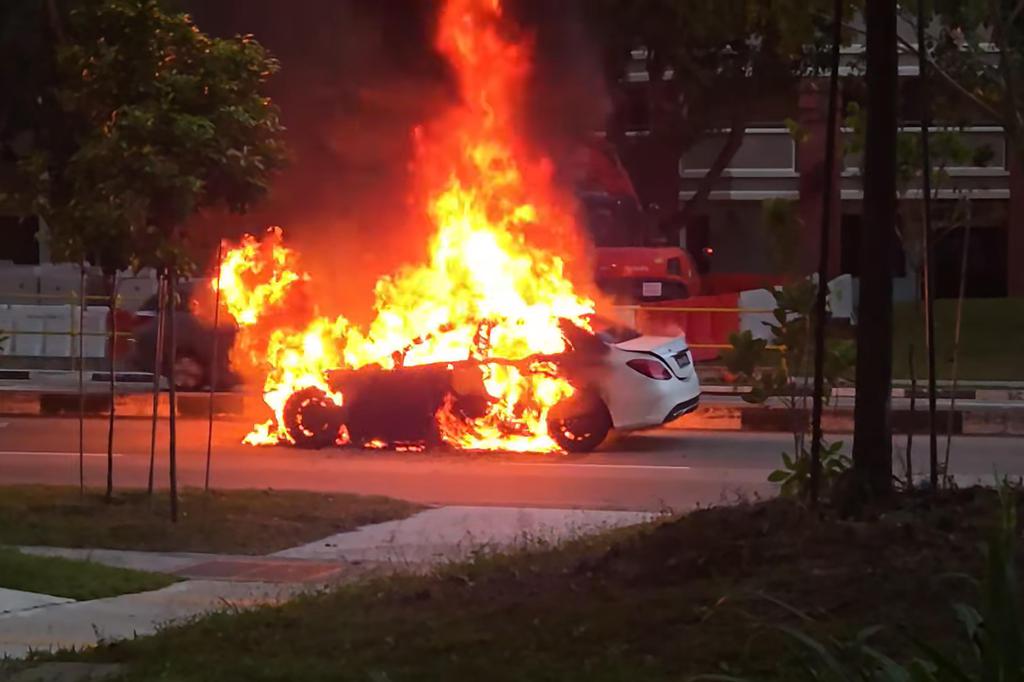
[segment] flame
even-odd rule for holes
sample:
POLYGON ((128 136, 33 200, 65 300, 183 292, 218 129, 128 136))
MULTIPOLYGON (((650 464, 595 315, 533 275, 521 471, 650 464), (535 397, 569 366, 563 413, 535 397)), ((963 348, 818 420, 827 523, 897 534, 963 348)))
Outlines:
MULTIPOLYGON (((441 11, 437 44, 456 72, 462 101, 432 126, 414 130, 416 203, 433 226, 428 261, 380 279, 375 289, 376 319, 364 330, 350 325, 344 317, 325 317, 303 301, 301 286, 307 279, 294 252, 283 245, 280 228, 272 228, 261 242, 250 236, 229 251, 218 278, 225 303, 242 330, 233 360, 265 372, 264 398, 274 417, 253 429, 245 442, 260 444, 288 441, 281 416, 285 401, 295 391, 313 385, 326 391, 325 370, 378 365, 385 368, 478 359, 491 404, 485 416, 468 421, 452 412, 450 400, 436 413, 442 438, 458 448, 547 452, 558 448, 547 432, 547 411, 575 391, 549 360, 533 358, 566 350, 559 322, 564 317, 584 327, 595 303, 577 292, 561 254, 581 254, 570 203, 553 185, 551 163, 528 152, 517 122, 530 55, 526 42, 509 39, 498 0, 449 0, 441 11)), ((334 393, 331 398, 340 404, 344 397, 334 393)))

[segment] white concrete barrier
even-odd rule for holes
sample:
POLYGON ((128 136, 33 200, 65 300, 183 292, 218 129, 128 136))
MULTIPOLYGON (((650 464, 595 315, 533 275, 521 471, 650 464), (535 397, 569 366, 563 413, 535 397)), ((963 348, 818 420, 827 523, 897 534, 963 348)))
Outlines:
MULTIPOLYGON (((2 345, 3 355, 35 357, 78 357, 79 349, 77 334, 79 330, 79 307, 68 305, 7 305, 0 308, 0 333, 8 338, 2 345)), ((84 332, 91 334, 84 338, 84 355, 88 358, 101 358, 106 357, 109 307, 89 307, 85 309, 84 332)))
MULTIPOLYGON (((857 298, 858 294, 857 282, 847 273, 830 281, 828 302, 833 319, 849 320, 852 325, 856 323, 857 298)), ((749 330, 755 338, 770 340, 772 335, 766 324, 775 324, 774 313, 745 312, 740 314, 740 331, 749 330)), ((738 308, 759 310, 775 308, 775 299, 771 290, 764 289, 740 291, 738 308)), ((816 281, 816 276, 812 276, 812 280, 816 281)))

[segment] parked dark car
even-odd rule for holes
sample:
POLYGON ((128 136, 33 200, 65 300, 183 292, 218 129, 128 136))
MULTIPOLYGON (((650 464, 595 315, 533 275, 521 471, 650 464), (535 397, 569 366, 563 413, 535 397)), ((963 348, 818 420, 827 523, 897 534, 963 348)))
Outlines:
MULTIPOLYGON (((187 283, 179 286, 175 317, 177 353, 173 359, 170 354, 169 326, 165 329, 164 358, 160 371, 162 376, 173 377, 177 388, 184 391, 208 389, 214 381, 216 390, 229 390, 241 381, 230 365, 230 354, 238 329, 235 321, 222 307, 216 330, 213 323, 214 293, 200 283, 187 283)), ((133 365, 142 371, 153 371, 156 356, 157 330, 157 297, 154 295, 144 302, 135 315, 133 327, 133 365)))

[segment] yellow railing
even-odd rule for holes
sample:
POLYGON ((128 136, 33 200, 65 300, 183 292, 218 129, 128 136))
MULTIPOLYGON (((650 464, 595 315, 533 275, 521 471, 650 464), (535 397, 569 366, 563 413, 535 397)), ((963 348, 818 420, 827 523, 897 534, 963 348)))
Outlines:
MULTIPOLYGON (((770 314, 776 311, 772 308, 708 307, 677 306, 618 305, 614 307, 619 310, 628 310, 647 313, 662 312, 695 313, 704 313, 770 314)), ((714 349, 723 350, 732 348, 732 344, 720 343, 687 343, 689 347, 695 349, 714 349)), ((784 346, 769 344, 766 349, 779 351, 784 350, 784 346)))

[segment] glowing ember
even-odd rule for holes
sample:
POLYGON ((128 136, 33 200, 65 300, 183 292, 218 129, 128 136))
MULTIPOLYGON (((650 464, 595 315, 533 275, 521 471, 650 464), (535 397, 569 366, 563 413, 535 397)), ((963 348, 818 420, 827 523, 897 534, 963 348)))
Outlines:
MULTIPOLYGON (((440 17, 438 49, 449 59, 458 77, 462 101, 432 127, 416 130, 417 154, 413 167, 421 204, 434 227, 428 262, 381 279, 376 286, 376 318, 366 330, 354 328, 343 318, 329 319, 302 305, 301 284, 309 278, 299 270, 296 255, 281 244, 281 231, 275 227, 261 243, 250 236, 229 252, 219 277, 224 300, 241 327, 240 340, 232 360, 267 373, 263 394, 275 417, 250 432, 245 442, 258 444, 288 441, 281 416, 285 401, 295 391, 312 385, 328 391, 323 372, 332 368, 377 365, 387 368, 471 359, 480 360, 486 389, 493 401, 486 415, 469 421, 455 416, 446 404, 436 416, 445 441, 459 448, 540 451, 558 449, 547 433, 547 412, 575 390, 548 362, 502 363, 565 350, 558 319, 563 317, 586 327, 584 316, 593 312, 593 301, 578 294, 557 251, 579 254, 570 204, 553 188, 550 163, 530 157, 515 126, 530 54, 523 44, 507 39, 498 0, 448 0, 440 17)), ((336 394, 330 397, 340 405, 344 397, 336 394)), ((367 447, 385 446, 376 440, 367 447)))

